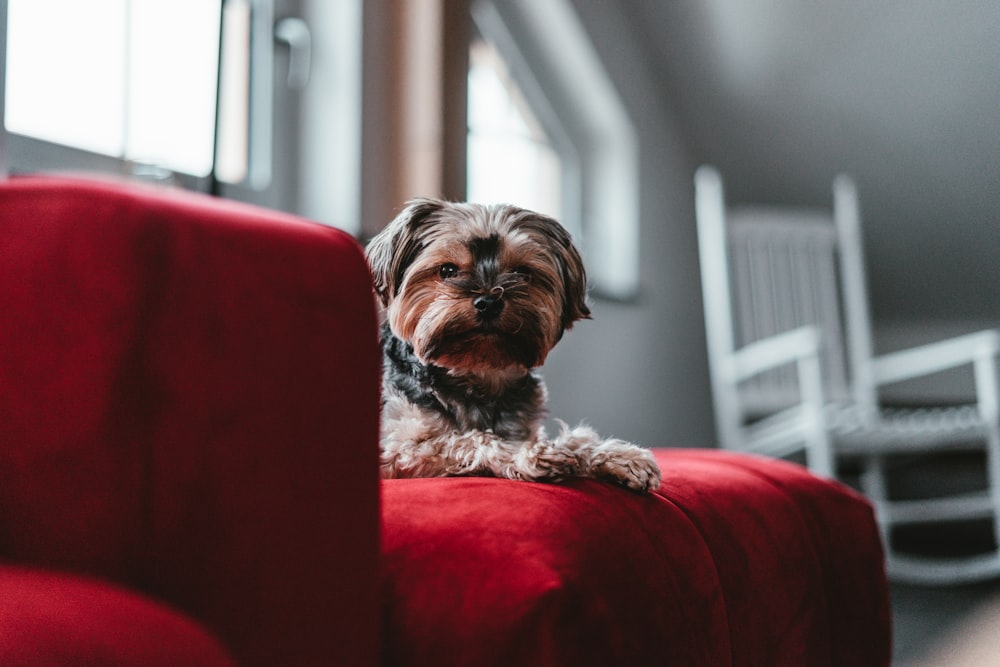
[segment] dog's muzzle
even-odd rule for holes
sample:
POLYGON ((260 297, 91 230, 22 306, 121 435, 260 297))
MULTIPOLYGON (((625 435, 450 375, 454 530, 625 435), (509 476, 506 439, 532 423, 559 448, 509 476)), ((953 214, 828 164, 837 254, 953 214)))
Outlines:
POLYGON ((489 293, 477 295, 473 300, 473 306, 476 310, 479 316, 484 319, 491 319, 497 317, 500 313, 503 307, 503 300, 504 288, 499 285, 491 289, 489 293))

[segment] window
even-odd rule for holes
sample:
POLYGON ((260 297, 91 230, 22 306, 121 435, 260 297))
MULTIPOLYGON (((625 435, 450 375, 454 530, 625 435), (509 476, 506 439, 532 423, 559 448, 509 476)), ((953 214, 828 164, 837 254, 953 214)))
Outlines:
POLYGON ((557 218, 573 233, 584 255, 595 294, 620 300, 633 298, 638 288, 638 144, 631 120, 570 0, 479 0, 473 3, 473 17, 478 30, 490 47, 474 45, 471 53, 469 87, 469 196, 490 199, 519 197, 526 207, 558 208, 557 218), (505 139, 488 141, 492 131, 499 131, 505 139))
POLYGON ((10 172, 69 171, 110 173, 149 178, 286 211, 357 233, 361 222, 361 157, 363 0, 0 0, 0 135, 0 178, 10 172))
POLYGON ((561 159, 496 49, 483 39, 475 39, 471 45, 468 87, 468 172, 467 183, 468 199, 481 203, 509 203, 540 212, 558 219, 562 219, 562 168, 561 159))
POLYGON ((200 177, 210 175, 214 162, 221 0, 8 0, 4 125, 9 132, 139 164, 147 164, 200 177))

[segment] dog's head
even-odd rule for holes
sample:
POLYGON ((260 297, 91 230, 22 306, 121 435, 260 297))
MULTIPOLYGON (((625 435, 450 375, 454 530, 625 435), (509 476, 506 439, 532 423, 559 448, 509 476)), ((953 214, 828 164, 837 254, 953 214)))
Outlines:
POLYGON ((586 303, 586 278, 583 263, 567 231, 551 217, 508 205, 487 206, 422 198, 413 200, 368 246, 367 253, 377 294, 385 308, 389 326, 397 337, 411 344, 417 357, 425 364, 432 363, 458 372, 479 374, 540 366, 553 346, 574 322, 591 314, 586 303))

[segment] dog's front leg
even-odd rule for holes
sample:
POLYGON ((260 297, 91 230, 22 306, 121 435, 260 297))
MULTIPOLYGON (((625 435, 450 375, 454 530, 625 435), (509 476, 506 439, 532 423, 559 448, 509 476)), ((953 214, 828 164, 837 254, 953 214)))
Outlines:
POLYGON ((449 421, 437 414, 425 411, 406 401, 390 397, 383 410, 380 462, 381 478, 437 477, 470 475, 494 476, 498 461, 509 460, 514 449, 505 454, 503 441, 494 434, 483 431, 457 432, 449 421))
POLYGON ((606 480, 639 492, 648 492, 659 488, 662 478, 662 474, 653 454, 650 450, 616 439, 603 439, 589 427, 581 426, 571 429, 562 423, 562 432, 554 439, 554 447, 571 451, 579 458, 580 476, 606 480))
POLYGON ((410 438, 401 438, 402 431, 386 433, 382 442, 381 461, 381 477, 386 478, 409 477, 486 476, 529 481, 559 481, 578 475, 579 465, 576 453, 565 448, 557 447, 544 438, 529 442, 508 441, 490 432, 479 431, 436 433, 425 432, 410 438))
POLYGON ((520 443, 514 452, 506 470, 502 470, 497 476, 528 481, 556 482, 578 476, 580 469, 580 463, 576 453, 565 448, 558 447, 543 436, 533 441, 520 443))
POLYGON ((464 433, 424 433, 412 438, 400 438, 396 433, 383 437, 380 461, 382 478, 392 478, 463 476, 492 476, 499 459, 510 458, 510 453, 505 457, 497 437, 492 434, 476 431, 464 433))

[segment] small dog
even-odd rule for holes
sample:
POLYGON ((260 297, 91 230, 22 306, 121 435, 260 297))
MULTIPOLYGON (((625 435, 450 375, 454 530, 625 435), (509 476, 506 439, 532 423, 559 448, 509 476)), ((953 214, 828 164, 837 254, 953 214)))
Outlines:
POLYGON ((589 317, 584 266, 568 232, 552 218, 509 205, 485 206, 423 198, 414 200, 368 245, 367 254, 377 295, 386 311, 381 335, 384 355, 381 470, 383 478, 476 475, 535 481, 558 481, 576 477, 604 479, 643 493, 658 487, 662 476, 651 451, 616 439, 602 440, 589 427, 568 428, 563 422, 560 435, 550 441, 544 432, 546 389, 536 370, 573 322, 589 317))

